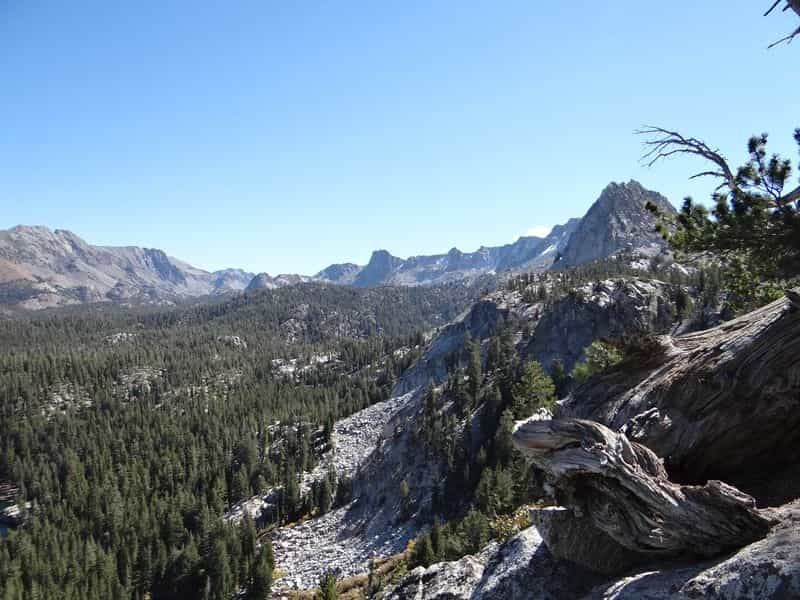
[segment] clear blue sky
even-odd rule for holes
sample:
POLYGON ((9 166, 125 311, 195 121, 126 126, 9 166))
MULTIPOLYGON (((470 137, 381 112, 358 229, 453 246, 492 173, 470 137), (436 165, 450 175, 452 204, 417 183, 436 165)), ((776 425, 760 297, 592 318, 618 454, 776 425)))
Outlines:
POLYGON ((251 2, 0 0, 0 229, 21 223, 71 229, 92 243, 157 247, 203 268, 242 267, 255 271, 312 273, 334 261, 365 262, 374 247, 402 256, 506 243, 530 228, 549 226, 583 214, 607 182, 635 178, 678 203, 686 193, 705 198, 711 182, 688 182, 696 163, 678 160, 649 170, 640 166, 641 144, 631 131, 645 123, 669 126, 708 139, 739 163, 747 135, 770 131, 776 147, 795 158, 790 133, 799 124, 800 80, 793 71, 800 60, 800 44, 766 50, 767 45, 797 25, 787 13, 761 18, 769 1, 735 0, 648 2, 629 0, 553 2, 514 1, 255 1, 251 2))

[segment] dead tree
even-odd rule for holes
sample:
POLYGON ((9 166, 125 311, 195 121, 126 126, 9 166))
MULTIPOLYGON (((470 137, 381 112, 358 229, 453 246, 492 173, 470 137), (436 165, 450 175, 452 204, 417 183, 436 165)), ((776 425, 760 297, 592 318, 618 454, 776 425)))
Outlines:
MULTIPOLYGON (((721 183, 716 187, 715 192, 725 188, 734 195, 745 195, 750 192, 744 188, 745 182, 730 166, 720 150, 711 148, 706 142, 697 138, 685 136, 678 132, 656 126, 645 126, 634 133, 649 137, 644 143, 646 151, 642 159, 649 168, 659 161, 678 155, 693 155, 704 159, 712 164, 712 168, 692 175, 690 179, 709 176, 721 179, 721 183)), ((787 193, 766 178, 762 176, 755 187, 772 208, 778 208, 800 200, 800 185, 787 193)))
MULTIPOLYGON (((796 36, 800 35, 800 26, 792 32, 792 33, 769 45, 768 49, 785 42, 790 43, 796 36)), ((784 12, 791 9, 800 17, 800 0, 785 0, 786 3, 782 10, 784 12)), ((775 0, 771 6, 764 14, 764 16, 768 16, 781 2, 781 0, 775 0)))
POLYGON ((670 482, 660 459, 649 449, 596 422, 574 419, 540 420, 534 417, 517 425, 513 435, 515 445, 546 473, 558 501, 579 515, 588 517, 594 525, 623 547, 645 556, 656 557, 710 557, 755 541, 765 536, 772 522, 756 508, 753 498, 720 481, 711 481, 701 486, 684 486, 670 482))

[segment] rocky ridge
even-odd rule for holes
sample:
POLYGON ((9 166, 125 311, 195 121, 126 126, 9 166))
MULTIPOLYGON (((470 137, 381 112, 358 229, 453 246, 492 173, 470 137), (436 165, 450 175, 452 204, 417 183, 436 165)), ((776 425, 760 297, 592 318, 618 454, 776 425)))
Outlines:
POLYGON ((663 195, 646 189, 639 183, 633 180, 627 183, 610 183, 602 192, 600 196, 581 220, 556 262, 557 267, 567 267, 589 262, 596 259, 612 255, 620 251, 636 249, 641 252, 657 254, 663 246, 663 240, 655 230, 655 217, 646 207, 648 201, 667 214, 675 214, 675 209, 663 195))
POLYGON ((93 246, 69 231, 40 227, 18 226, 0 232, 0 304, 19 309, 37 309, 74 304, 97 302, 138 303, 166 303, 176 299, 219 294, 243 290, 254 275, 243 271, 231 269, 210 273, 168 256, 163 251, 150 248, 93 246))
POLYGON ((665 212, 675 211, 662 195, 645 189, 636 181, 609 185, 582 219, 573 219, 554 227, 546 237, 523 236, 513 243, 466 252, 453 248, 445 254, 422 255, 401 259, 384 250, 375 251, 367 265, 361 266, 350 263, 333 264, 312 276, 282 274, 274 277, 266 273, 253 274, 239 269, 226 269, 210 273, 168 256, 161 249, 93 246, 69 231, 37 227, 19 226, 0 232, 0 310, 29 310, 68 305, 101 302, 125 304, 162 304, 184 299, 242 291, 273 289, 311 281, 365 287, 392 285, 399 286, 433 285, 475 280, 521 271, 539 271, 576 265, 624 251, 632 251, 646 258, 663 251, 664 243, 654 231, 654 217, 644 206, 650 200, 665 212))
POLYGON ((467 556, 457 561, 437 563, 426 569, 420 567, 412 571, 387 593, 386 600, 507 600, 511 598, 534 598, 546 600, 693 600, 699 598, 718 600, 762 600, 767 598, 788 599, 800 596, 800 502, 796 501, 773 511, 778 523, 765 538, 722 558, 697 562, 666 562, 646 564, 618 577, 608 578, 580 567, 574 563, 554 558, 534 526, 526 529, 502 545, 493 542, 477 556, 467 556))
POLYGON ((368 264, 362 267, 350 264, 332 265, 315 275, 317 279, 339 284, 350 284, 359 287, 367 287, 379 285, 427 285, 469 279, 488 274, 496 274, 513 270, 544 270, 551 267, 569 240, 580 220, 572 219, 563 225, 558 225, 545 237, 523 236, 513 243, 495 247, 482 247, 473 252, 465 253, 454 247, 444 254, 414 256, 404 259, 391 255, 386 249, 373 252, 368 264))
POLYGON ((473 252, 466 253, 454 248, 444 254, 414 256, 404 259, 392 255, 386 250, 375 250, 366 266, 361 267, 351 264, 334 264, 316 274, 315 278, 333 283, 348 284, 364 287, 379 285, 427 285, 473 277, 487 273, 498 274, 511 271, 537 271, 574 266, 610 256, 623 251, 630 251, 647 258, 654 256, 664 251, 664 241, 655 231, 656 218, 645 206, 650 201, 668 215, 676 211, 665 197, 632 180, 626 183, 612 183, 607 186, 582 219, 574 218, 561 225, 556 225, 546 237, 522 236, 515 243, 494 247, 482 247, 473 252))

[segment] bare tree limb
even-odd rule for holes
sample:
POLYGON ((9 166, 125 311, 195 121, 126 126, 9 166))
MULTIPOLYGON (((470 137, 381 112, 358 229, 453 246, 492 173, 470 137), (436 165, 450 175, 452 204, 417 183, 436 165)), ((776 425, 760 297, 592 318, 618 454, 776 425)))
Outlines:
POLYGON ((647 166, 652 166, 660 160, 679 154, 687 154, 699 156, 717 165, 719 172, 707 171, 696 174, 692 178, 711 175, 723 178, 727 186, 733 191, 739 191, 739 187, 734 174, 724 157, 719 150, 712 150, 704 141, 691 137, 685 137, 677 132, 655 126, 645 126, 634 133, 652 137, 644 142, 645 147, 649 148, 641 159, 646 162, 647 166))
MULTIPOLYGON (((710 176, 724 180, 714 191, 727 187, 731 193, 744 193, 739 181, 725 158, 719 150, 710 148, 704 141, 696 138, 684 136, 678 132, 655 126, 648 125, 634 132, 638 135, 643 135, 651 137, 642 143, 647 150, 641 159, 649 168, 661 160, 678 155, 691 155, 698 156, 715 164, 718 170, 706 170, 693 175, 689 179, 710 176)), ((759 186, 763 192, 770 196, 773 208, 778 208, 800 200, 800 186, 783 196, 764 179, 759 186)), ((795 0, 800 4, 800 0, 795 0)))
MULTIPOLYGON (((800 35, 800 27, 799 27, 793 31, 793 32, 768 46, 768 50, 784 42, 789 43, 797 36, 800 35)), ((786 4, 781 11, 785 12, 790 9, 793 10, 800 18, 800 0, 786 0, 786 4)), ((764 14, 764 16, 768 16, 777 6, 781 0, 776 0, 764 14)))
POLYGON ((775 1, 769 9, 765 12, 763 16, 768 16, 780 2, 782 0, 775 0, 775 1))

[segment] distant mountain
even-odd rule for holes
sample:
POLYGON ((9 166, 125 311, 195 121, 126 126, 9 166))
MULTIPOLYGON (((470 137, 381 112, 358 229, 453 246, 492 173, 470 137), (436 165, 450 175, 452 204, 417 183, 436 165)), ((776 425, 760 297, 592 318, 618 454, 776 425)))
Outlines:
POLYGON ((557 225, 546 237, 525 236, 503 246, 482 247, 471 253, 454 248, 443 254, 413 256, 405 259, 394 256, 387 250, 376 250, 364 267, 351 263, 333 264, 313 276, 284 274, 273 277, 266 273, 253 274, 239 269, 227 269, 210 273, 168 256, 161 249, 93 246, 69 231, 25 226, 0 231, 0 307, 34 309, 90 302, 143 303, 162 304, 180 299, 242 291, 273 289, 310 281, 364 287, 388 285, 413 286, 475 280, 480 277, 508 272, 568 267, 613 255, 624 250, 634 250, 650 256, 664 249, 664 242, 654 230, 655 218, 644 206, 649 199, 666 212, 675 212, 666 198, 634 181, 608 184, 583 218, 557 225))
POLYGON ((292 274, 283 274, 273 277, 266 272, 255 275, 246 287, 245 291, 250 292, 263 289, 273 289, 310 281, 314 278, 292 274))
POLYGON ((555 227, 546 238, 529 236, 520 238, 514 243, 496 247, 482 247, 472 253, 465 253, 454 247, 445 254, 415 256, 405 259, 394 256, 385 250, 374 251, 368 264, 362 268, 350 263, 331 265, 316 275, 315 279, 340 284, 351 284, 357 287, 368 287, 378 285, 414 285, 442 283, 467 279, 517 268, 536 269, 545 269, 551 266, 579 223, 579 219, 571 219, 568 223, 555 227))
POLYGON ((427 285, 469 279, 484 275, 519 270, 542 270, 572 266, 607 257, 624 250, 634 250, 647 255, 659 252, 664 248, 664 242, 655 231, 655 218, 645 207, 647 200, 652 201, 664 211, 674 212, 672 205, 659 193, 647 190, 636 181, 609 184, 582 219, 574 218, 561 225, 556 225, 545 238, 531 236, 521 237, 515 243, 494 247, 482 247, 469 254, 454 248, 445 254, 415 256, 404 259, 392 255, 386 250, 374 251, 367 265, 362 267, 350 263, 332 265, 317 274, 315 280, 365 287, 380 285, 427 285))
POLYGON ((0 304, 23 309, 34 309, 88 302, 151 303, 162 303, 181 298, 211 295, 243 290, 254 275, 234 268, 210 273, 168 256, 162 250, 136 247, 108 247, 91 245, 70 231, 54 230, 40 226, 19 226, 0 231, 0 304))
POLYGON ((215 290, 235 291, 244 290, 251 282, 254 276, 252 273, 239 269, 226 269, 210 273, 212 276, 211 283, 215 290))
POLYGON ((340 264, 334 264, 321 271, 314 276, 314 279, 318 280, 331 282, 341 284, 352 284, 362 267, 353 263, 342 263, 340 264))
POLYGON ((602 192, 600 196, 581 220, 559 258, 557 266, 562 267, 572 266, 609 256, 626 249, 635 250, 646 253, 659 251, 664 245, 663 239, 655 230, 656 218, 645 206, 647 201, 651 201, 665 213, 675 213, 675 209, 666 198, 657 192, 645 189, 640 183, 633 180, 627 183, 610 183, 602 192))

